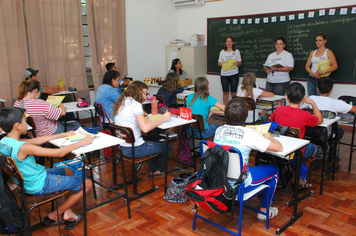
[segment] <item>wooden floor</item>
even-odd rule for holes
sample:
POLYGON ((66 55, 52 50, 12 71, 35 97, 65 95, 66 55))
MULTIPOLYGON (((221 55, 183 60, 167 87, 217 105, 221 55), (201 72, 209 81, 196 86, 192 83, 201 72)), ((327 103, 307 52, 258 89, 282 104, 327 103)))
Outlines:
MULTIPOLYGON (((192 231, 192 222, 193 216, 191 203, 170 203, 163 200, 164 192, 164 177, 156 177, 154 181, 155 185, 159 186, 159 190, 131 203, 132 219, 128 219, 127 210, 124 200, 120 199, 92 210, 88 212, 88 235, 133 235, 137 236, 160 235, 228 235, 224 232, 198 219, 196 231, 192 231)), ((319 196, 320 178, 320 166, 315 165, 312 173, 313 195, 298 204, 298 208, 303 211, 303 217, 286 230, 282 235, 356 235, 356 161, 353 161, 353 168, 350 174, 347 171, 350 147, 342 146, 340 156, 340 169, 336 172, 335 181, 331 181, 331 176, 326 176, 324 187, 324 194, 319 196)), ((242 235, 275 235, 275 231, 290 219, 293 207, 286 207, 286 203, 293 195, 283 190, 277 190, 275 194, 275 201, 273 205, 279 208, 279 215, 270 221, 270 229, 265 229, 265 223, 257 222, 255 213, 247 209, 243 209, 242 235)), ((235 213, 235 218, 232 222, 229 215, 217 215, 201 210, 201 214, 216 222, 221 224, 236 232, 238 223, 238 217, 235 213)), ((112 182, 112 165, 108 164, 95 168, 95 178, 110 186, 112 182)), ((148 164, 145 164, 140 172, 139 179, 139 186, 140 190, 149 188, 151 183, 148 177, 148 164)), ((92 192, 88 195, 88 206, 114 195, 105 193, 103 189, 97 186, 98 199, 94 200, 92 192)), ((44 227, 33 232, 33 235, 58 235, 58 227, 44 227)), ((62 225, 61 234, 83 235, 83 220, 72 230, 67 232, 62 225)), ((72 207, 75 212, 82 212, 82 204, 81 202, 72 207)), ((345 135, 343 140, 351 140, 351 134, 349 129, 345 129, 345 135)), ((248 203, 255 206, 259 205, 260 201, 257 197, 248 203)), ((168 165, 172 167, 178 165, 171 160, 168 165)), ((42 209, 44 217, 50 209, 42 209)), ((128 164, 125 171, 131 175, 128 164)), ((121 179, 121 171, 119 167, 119 182, 121 179)), ((291 190, 290 185, 285 190, 291 190)), ((169 182, 173 176, 169 175, 169 182)), ((172 143, 173 147, 178 143, 172 143)), ((32 218, 36 218, 34 212, 32 218)), ((353 159, 356 160, 356 153, 353 159)))

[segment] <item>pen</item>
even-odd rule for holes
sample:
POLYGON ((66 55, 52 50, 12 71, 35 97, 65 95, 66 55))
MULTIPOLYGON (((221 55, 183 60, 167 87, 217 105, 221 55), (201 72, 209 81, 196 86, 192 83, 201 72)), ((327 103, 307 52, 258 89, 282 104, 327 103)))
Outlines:
POLYGON ((73 139, 75 140, 71 140, 71 142, 74 142, 82 140, 83 139, 73 139))

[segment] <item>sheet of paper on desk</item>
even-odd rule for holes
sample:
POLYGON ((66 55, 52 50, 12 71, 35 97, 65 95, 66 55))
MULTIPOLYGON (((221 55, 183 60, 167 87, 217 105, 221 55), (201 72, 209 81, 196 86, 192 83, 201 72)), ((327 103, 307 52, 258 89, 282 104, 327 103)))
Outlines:
POLYGON ((95 135, 96 134, 92 134, 86 131, 81 127, 80 127, 75 131, 75 135, 64 137, 67 139, 73 142, 76 141, 78 141, 85 138, 85 137, 89 135, 90 136, 94 137, 95 135))
POLYGON ((255 132, 261 135, 262 135, 268 132, 269 129, 271 125, 271 123, 266 123, 268 124, 256 125, 246 125, 245 127, 253 129, 255 132))

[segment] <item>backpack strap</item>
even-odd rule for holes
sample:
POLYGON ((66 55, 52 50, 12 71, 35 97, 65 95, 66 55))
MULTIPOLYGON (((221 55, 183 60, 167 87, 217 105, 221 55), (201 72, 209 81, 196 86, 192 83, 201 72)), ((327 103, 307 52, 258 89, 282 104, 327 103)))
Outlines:
POLYGON ((5 155, 1 153, 0 154, 0 170, 2 170, 7 158, 6 155, 5 155))

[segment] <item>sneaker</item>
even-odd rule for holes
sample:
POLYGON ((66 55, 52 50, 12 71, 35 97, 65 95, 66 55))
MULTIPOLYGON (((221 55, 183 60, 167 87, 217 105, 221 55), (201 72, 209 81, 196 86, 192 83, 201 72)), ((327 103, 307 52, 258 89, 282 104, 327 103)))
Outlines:
MULTIPOLYGON (((275 218, 278 214, 278 208, 276 207, 271 207, 270 205, 269 210, 269 219, 271 219, 275 218)), ((257 218, 258 221, 261 222, 266 222, 266 216, 260 213, 258 213, 257 218)))

